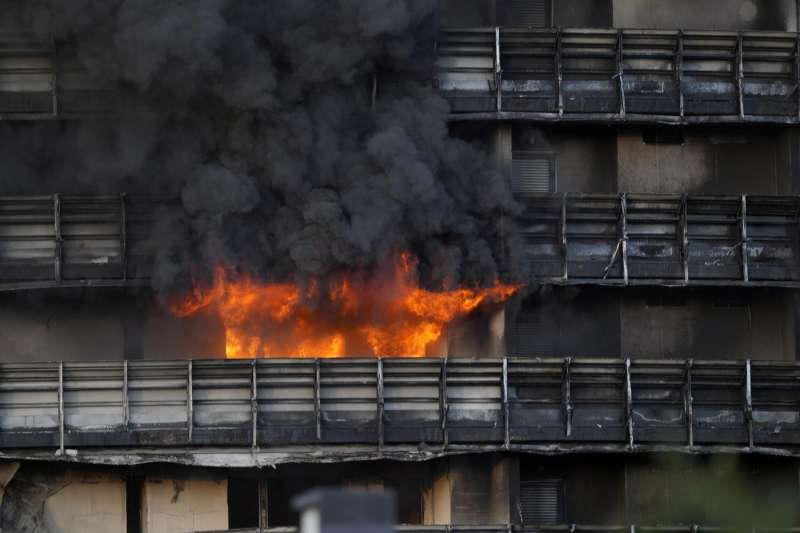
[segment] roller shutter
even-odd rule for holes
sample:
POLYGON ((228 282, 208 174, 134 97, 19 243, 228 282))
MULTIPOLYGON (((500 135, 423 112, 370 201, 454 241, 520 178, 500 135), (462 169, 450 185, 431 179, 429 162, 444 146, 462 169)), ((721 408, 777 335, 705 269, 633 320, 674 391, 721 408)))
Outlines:
POLYGON ((543 28, 549 27, 549 8, 550 0, 501 0, 498 4, 498 14, 497 19, 500 26, 543 28))
POLYGON ((520 503, 523 525, 555 525, 563 523, 562 480, 530 480, 520 482, 520 503))
POLYGON ((520 151, 514 151, 512 157, 512 186, 515 194, 521 196, 555 192, 555 157, 551 154, 544 154, 536 152, 520 151))

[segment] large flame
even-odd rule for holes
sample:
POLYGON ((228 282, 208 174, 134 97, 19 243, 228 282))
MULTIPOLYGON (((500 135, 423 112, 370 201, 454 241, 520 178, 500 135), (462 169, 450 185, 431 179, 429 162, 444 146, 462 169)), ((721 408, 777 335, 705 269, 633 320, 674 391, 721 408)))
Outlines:
POLYGON ((515 293, 520 287, 497 283, 488 289, 464 288, 437 292, 419 288, 416 258, 409 253, 399 254, 391 274, 382 276, 351 273, 328 282, 322 288, 320 282, 313 281, 304 287, 297 284, 264 284, 247 277, 237 276, 229 268, 216 268, 213 284, 207 287, 196 286, 189 296, 171 304, 170 309, 177 316, 185 317, 203 310, 210 310, 219 316, 225 328, 227 358, 270 357, 341 357, 346 355, 409 356, 442 355, 431 352, 442 337, 447 324, 470 313, 486 303, 503 301, 515 293))

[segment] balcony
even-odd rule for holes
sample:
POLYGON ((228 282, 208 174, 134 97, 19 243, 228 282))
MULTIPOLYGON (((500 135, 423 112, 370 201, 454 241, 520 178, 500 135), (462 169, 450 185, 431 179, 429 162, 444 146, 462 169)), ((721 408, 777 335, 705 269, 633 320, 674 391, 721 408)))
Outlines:
POLYGON ((757 122, 791 124, 798 122, 800 108, 798 34, 774 32, 745 32, 739 33, 580 29, 542 30, 503 28, 443 30, 439 36, 436 83, 443 96, 450 102, 454 120, 520 119, 559 121, 690 124, 695 123, 742 123, 757 122))
POLYGON ((177 461, 205 448, 194 461, 236 461, 238 448, 249 461, 277 462, 351 458, 421 458, 461 451, 511 450, 555 453, 561 451, 731 451, 795 454, 800 441, 800 364, 795 362, 616 359, 326 359, 285 359, 168 361, 164 360, 37 364, 0 363, 0 447, 7 457, 33 457, 40 453, 82 458, 86 461, 109 461, 117 452, 123 461, 177 461), (225 453, 214 457, 213 447, 225 447, 225 453))
MULTIPOLYGON (((797 232, 800 227, 800 198, 792 196, 736 196, 565 194, 534 196, 519 200, 528 207, 519 222, 535 282, 555 285, 800 287, 800 251, 797 232)), ((86 286, 147 286, 150 278, 153 251, 152 226, 159 208, 178 208, 160 200, 129 195, 87 197, 59 196, 0 198, 0 290, 86 286)))

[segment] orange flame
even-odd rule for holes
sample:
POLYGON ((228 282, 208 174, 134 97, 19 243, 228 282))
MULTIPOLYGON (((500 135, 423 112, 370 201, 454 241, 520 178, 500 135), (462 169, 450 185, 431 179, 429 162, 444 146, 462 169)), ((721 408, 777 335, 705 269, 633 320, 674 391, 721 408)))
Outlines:
POLYGON ((219 316, 225 328, 226 338, 226 356, 230 358, 246 358, 264 356, 297 357, 341 357, 347 355, 400 356, 418 357, 428 355, 445 331, 447 324, 470 313, 486 303, 501 302, 513 295, 521 287, 496 283, 493 287, 482 289, 460 288, 456 290, 436 292, 420 288, 418 284, 416 258, 409 253, 399 255, 392 273, 388 277, 366 276, 362 273, 352 273, 327 284, 326 291, 320 291, 319 282, 314 280, 305 288, 297 284, 272 284, 260 283, 248 277, 237 277, 227 268, 217 267, 212 286, 203 288, 195 286, 188 297, 170 304, 170 311, 178 317, 190 316, 206 308, 219 316))

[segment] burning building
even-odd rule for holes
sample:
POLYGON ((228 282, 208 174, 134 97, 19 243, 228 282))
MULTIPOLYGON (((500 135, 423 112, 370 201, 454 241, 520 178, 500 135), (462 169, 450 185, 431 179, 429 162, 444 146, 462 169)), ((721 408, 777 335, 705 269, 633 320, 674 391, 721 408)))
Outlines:
POLYGON ((104 2, 89 0, 0 0, 0 529, 63 532, 295 531, 290 499, 317 485, 397 492, 399 532, 789 531, 796 527, 800 472, 800 381, 797 290, 800 285, 800 141, 800 3, 788 0, 199 0, 104 2))

